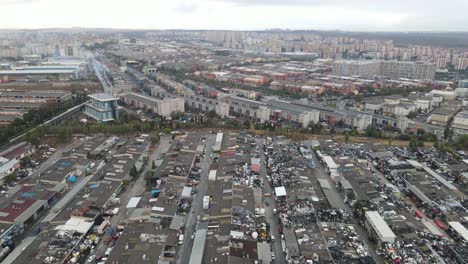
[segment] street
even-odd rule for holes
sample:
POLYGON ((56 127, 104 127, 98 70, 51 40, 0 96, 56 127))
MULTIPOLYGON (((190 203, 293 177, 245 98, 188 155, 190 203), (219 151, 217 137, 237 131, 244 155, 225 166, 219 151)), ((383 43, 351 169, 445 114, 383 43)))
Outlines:
MULTIPOLYGON (((273 260, 273 263, 286 263, 285 258, 285 254, 283 251, 281 241, 281 236, 279 232, 280 227, 279 220, 278 216, 273 212, 273 208, 276 208, 276 203, 273 195, 269 197, 264 197, 264 202, 268 202, 270 206, 265 206, 265 217, 269 220, 270 228, 270 234, 275 237, 275 241, 272 241, 271 244, 273 248, 272 249, 275 255, 275 260, 273 260)), ((266 178, 266 164, 262 161, 265 161, 265 155, 263 150, 264 140, 262 139, 256 139, 256 142, 259 149, 259 153, 261 162, 260 167, 260 175, 263 181, 263 194, 268 193, 274 194, 274 190, 266 178)))
POLYGON ((212 161, 211 156, 212 151, 212 147, 215 143, 215 134, 206 134, 206 138, 205 145, 206 153, 201 163, 202 172, 201 174, 200 181, 196 188, 198 192, 193 198, 190 212, 187 218, 187 222, 185 226, 184 238, 184 242, 179 247, 176 260, 176 264, 184 264, 190 257, 191 252, 193 244, 192 235, 194 235, 197 221, 197 215, 203 215, 203 208, 202 206, 203 198, 207 191, 208 185, 208 179, 209 169, 212 161))

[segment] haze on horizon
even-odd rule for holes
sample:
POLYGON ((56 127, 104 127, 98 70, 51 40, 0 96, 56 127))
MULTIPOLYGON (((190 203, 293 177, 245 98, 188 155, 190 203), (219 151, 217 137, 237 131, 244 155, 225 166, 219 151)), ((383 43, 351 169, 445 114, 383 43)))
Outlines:
POLYGON ((380 0, 214 0, 135 0, 131 1, 115 0, 0 0, 2 11, 0 18, 0 28, 7 29, 67 28, 72 27, 142 29, 216 29, 239 30, 257 30, 273 28, 331 30, 364 31, 468 31, 468 0, 450 0, 446 1, 434 0, 380 0))

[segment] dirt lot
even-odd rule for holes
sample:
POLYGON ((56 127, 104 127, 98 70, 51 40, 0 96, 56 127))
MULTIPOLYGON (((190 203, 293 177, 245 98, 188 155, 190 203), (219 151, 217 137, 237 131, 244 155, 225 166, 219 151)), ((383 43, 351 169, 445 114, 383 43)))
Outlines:
MULTIPOLYGON (((392 140, 375 138, 363 137, 350 137, 348 142, 355 143, 368 143, 386 145, 398 146, 402 147, 406 147, 409 145, 409 141, 397 140, 392 140)), ((344 135, 312 135, 296 133, 291 133, 284 136, 294 140, 305 140, 309 139, 326 140, 330 139, 335 141, 344 142, 345 140, 344 135)), ((258 130, 251 130, 248 132, 258 135, 273 136, 277 136, 281 134, 273 132, 258 130)), ((425 142, 425 146, 432 146, 432 143, 428 142, 425 142)))

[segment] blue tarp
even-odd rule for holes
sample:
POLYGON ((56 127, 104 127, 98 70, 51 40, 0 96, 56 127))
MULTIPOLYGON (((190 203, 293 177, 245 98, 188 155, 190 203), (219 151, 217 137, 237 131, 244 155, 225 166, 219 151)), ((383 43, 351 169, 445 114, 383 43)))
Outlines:
POLYGON ((21 195, 21 196, 26 198, 30 198, 34 196, 34 193, 28 192, 23 192, 21 195))
POLYGON ((77 181, 77 177, 73 175, 71 177, 70 175, 67 179, 68 182, 75 183, 77 181))
POLYGON ((93 189, 97 188, 98 184, 93 184, 89 185, 89 188, 93 189))
POLYGON ((151 196, 155 198, 158 197, 161 191, 162 190, 156 189, 151 191, 151 196))

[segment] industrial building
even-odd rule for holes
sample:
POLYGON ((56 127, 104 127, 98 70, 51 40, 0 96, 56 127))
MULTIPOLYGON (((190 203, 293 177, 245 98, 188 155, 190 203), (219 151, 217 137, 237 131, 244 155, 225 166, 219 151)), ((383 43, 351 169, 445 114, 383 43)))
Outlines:
POLYGON ((24 81, 22 82, 35 81, 49 80, 58 81, 67 81, 79 78, 81 69, 75 66, 27 66, 25 67, 20 67, 14 68, 10 70, 4 70, 0 71, 0 79, 7 81, 24 81))
POLYGON ((376 237, 380 243, 381 242, 394 243, 396 238, 395 234, 393 232, 382 217, 377 211, 368 211, 365 213, 366 219, 366 226, 370 234, 376 236, 376 237))
POLYGON ((462 111, 460 112, 454 116, 452 124, 452 127, 457 134, 464 134, 468 133, 468 111, 462 111))
POLYGON ((455 114, 455 111, 452 110, 447 108, 438 108, 431 113, 430 119, 430 123, 443 126, 447 125, 448 123, 452 118, 455 114))
POLYGON ((13 91, 0 91, 0 103, 7 102, 33 103, 37 101, 42 102, 45 100, 49 102, 59 103, 67 101, 71 99, 71 93, 64 91, 44 91, 24 90, 26 91, 20 90, 13 91))

